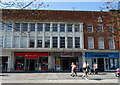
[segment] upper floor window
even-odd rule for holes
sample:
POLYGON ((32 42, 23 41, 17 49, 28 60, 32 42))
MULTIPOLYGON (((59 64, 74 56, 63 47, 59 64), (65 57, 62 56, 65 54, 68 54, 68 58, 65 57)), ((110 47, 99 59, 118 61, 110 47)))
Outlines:
POLYGON ((45 48, 50 48, 50 37, 49 36, 47 37, 46 35, 45 40, 45 48))
POLYGON ((15 23, 14 26, 14 31, 20 31, 20 23, 15 23))
POLYGON ((12 23, 10 23, 4 22, 6 23, 2 23, 2 30, 5 29, 7 31, 12 31, 12 23))
POLYGON ((50 31, 50 24, 45 24, 45 31, 50 31))
POLYGON ((13 47, 15 48, 19 48, 20 41, 20 37, 19 36, 15 36, 14 38, 13 47))
POLYGON ((92 37, 88 37, 88 49, 94 49, 94 38, 92 37))
POLYGON ((29 47, 33 47, 34 49, 35 45, 35 37, 30 37, 29 43, 29 47))
POLYGON ((37 38, 37 47, 42 48, 42 41, 43 41, 41 36, 40 36, 38 37, 37 38))
POLYGON ((99 32, 103 32, 103 25, 99 24, 97 27, 98 31, 99 32))
POLYGON ((80 37, 75 37, 75 48, 80 48, 80 37))
POLYGON ((88 32, 92 32, 93 30, 93 25, 87 25, 87 30, 88 32))
POLYGON ((65 24, 60 24, 60 32, 65 32, 65 24))
POLYGON ((0 31, 4 30, 3 27, 3 23, 0 22, 0 31))
POLYGON ((21 26, 21 31, 28 31, 28 23, 22 23, 21 26))
POLYGON ((10 36, 6 36, 5 39, 5 46, 6 48, 10 48, 12 43, 12 37, 10 36))
POLYGON ((58 30, 58 24, 52 24, 52 30, 53 32, 57 32, 58 30))
POLYGON ((109 49, 115 49, 114 38, 109 38, 109 49))
POLYGON ((73 48, 73 38, 72 37, 68 37, 67 40, 67 48, 73 48))
POLYGON ((58 46, 58 37, 53 37, 52 41, 53 39, 53 45, 52 43, 53 48, 57 48, 58 46))
POLYGON ((113 27, 108 26, 108 32, 113 33, 114 33, 114 31, 113 27))
POLYGON ((79 24, 75 24, 75 32, 80 32, 80 29, 79 24))
POLYGON ((67 26, 67 30, 68 32, 72 32, 72 24, 68 24, 67 26))
POLYGON ((65 48, 65 37, 60 37, 60 48, 65 48))
POLYGON ((104 38, 102 37, 98 37, 98 45, 99 49, 104 49, 104 38))
POLYGON ((22 38, 21 36, 21 48, 27 48, 27 36, 23 36, 22 38))
POLYGON ((43 23, 37 23, 37 31, 43 31, 43 23))
POLYGON ((35 31, 35 24, 34 23, 30 23, 30 31, 35 31))
POLYGON ((0 48, 3 47, 3 36, 0 36, 0 48))

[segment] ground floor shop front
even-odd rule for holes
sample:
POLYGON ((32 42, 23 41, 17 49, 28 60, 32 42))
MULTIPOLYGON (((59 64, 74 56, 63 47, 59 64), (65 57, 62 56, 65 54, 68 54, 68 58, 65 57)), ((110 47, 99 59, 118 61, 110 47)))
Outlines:
POLYGON ((119 66, 119 53, 98 53, 90 52, 86 52, 85 55, 85 60, 88 61, 91 67, 92 68, 93 68, 93 64, 95 64, 95 62, 98 66, 98 70, 101 71, 115 71, 119 66))
POLYGON ((48 52, 50 53, 46 52, 37 52, 39 53, 31 52, 32 53, 28 52, 15 52, 14 55, 14 70, 17 71, 47 71, 49 70, 56 71, 54 70, 59 71, 70 71, 71 69, 71 63, 74 62, 77 66, 78 71, 81 67, 82 69, 82 53, 78 52, 57 52, 59 53, 53 52, 55 53, 51 52, 52 53, 48 52))

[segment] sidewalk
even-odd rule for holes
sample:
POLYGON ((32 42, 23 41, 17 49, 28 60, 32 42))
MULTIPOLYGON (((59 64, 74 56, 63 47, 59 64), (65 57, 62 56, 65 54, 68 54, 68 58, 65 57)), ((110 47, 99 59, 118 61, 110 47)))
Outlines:
POLYGON ((81 77, 83 73, 81 72, 77 74, 79 75, 75 77, 71 77, 70 74, 71 73, 2 73, 2 83, 118 83, 118 79, 119 78, 115 77, 114 73, 104 72, 100 73, 97 75, 88 75, 88 80, 82 79, 81 77))

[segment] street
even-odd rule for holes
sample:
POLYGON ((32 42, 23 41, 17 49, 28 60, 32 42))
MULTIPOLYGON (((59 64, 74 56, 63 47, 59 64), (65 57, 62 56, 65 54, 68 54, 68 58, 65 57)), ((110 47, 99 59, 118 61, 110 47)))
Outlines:
POLYGON ((88 80, 82 79, 81 77, 83 73, 81 71, 80 73, 79 71, 78 76, 72 77, 71 78, 70 73, 2 73, 0 76, 1 78, 2 76, 2 83, 118 83, 118 80, 120 80, 116 77, 115 76, 114 72, 102 72, 97 75, 93 75, 92 73, 92 75, 88 75, 88 80))

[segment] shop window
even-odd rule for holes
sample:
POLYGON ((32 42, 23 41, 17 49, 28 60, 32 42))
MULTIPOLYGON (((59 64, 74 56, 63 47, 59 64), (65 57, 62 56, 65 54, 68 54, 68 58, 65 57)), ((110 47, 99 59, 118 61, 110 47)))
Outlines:
POLYGON ((43 31, 43 23, 37 23, 37 31, 43 31))
POLYGON ((88 49, 94 49, 94 38, 92 37, 88 37, 88 49))
POLYGON ((73 38, 72 37, 68 37, 67 40, 67 45, 68 47, 66 48, 73 48, 73 38))
POLYGON ((30 31, 35 31, 35 24, 34 23, 30 23, 30 31))
POLYGON ((21 26, 21 31, 28 31, 28 23, 22 23, 21 26))
POLYGON ((38 48, 42 48, 42 37, 38 37, 37 40, 37 46, 38 48))
POLYGON ((53 45, 52 43, 53 48, 57 48, 58 46, 58 37, 53 37, 52 41, 53 39, 53 45))
POLYGON ((40 56, 39 63, 39 70, 48 70, 48 57, 46 56, 40 56))
POLYGON ((20 37, 19 36, 15 36, 14 38, 13 45, 14 48, 19 48, 20 44, 19 46, 20 42, 20 37))
POLYGON ((65 24, 60 24, 60 32, 65 32, 65 24))
POLYGON ((29 47, 33 47, 34 49, 35 45, 35 38, 34 37, 30 37, 29 43, 29 47))
POLYGON ((52 30, 53 32, 57 32, 58 30, 58 24, 52 24, 52 30))
POLYGON ((20 23, 15 23, 14 26, 14 31, 20 31, 20 23))
POLYGON ((50 48, 50 37, 45 37, 45 48, 50 48))
POLYGON ((80 29, 79 24, 75 24, 75 32, 80 32, 80 29))
POLYGON ((104 38, 102 37, 98 37, 98 45, 99 49, 104 49, 104 38))
POLYGON ((80 48, 80 37, 75 37, 75 48, 80 48))
POLYGON ((50 31, 50 24, 45 24, 45 31, 50 31))
POLYGON ((68 24, 67 27, 67 32, 72 32, 72 24, 68 24))
POLYGON ((60 37, 60 48, 65 48, 65 37, 60 37))
POLYGON ((12 37, 10 36, 6 36, 5 39, 5 47, 7 48, 11 48, 12 41, 12 37))
POLYGON ((16 56, 15 63, 15 70, 24 70, 24 57, 22 56, 16 56))

